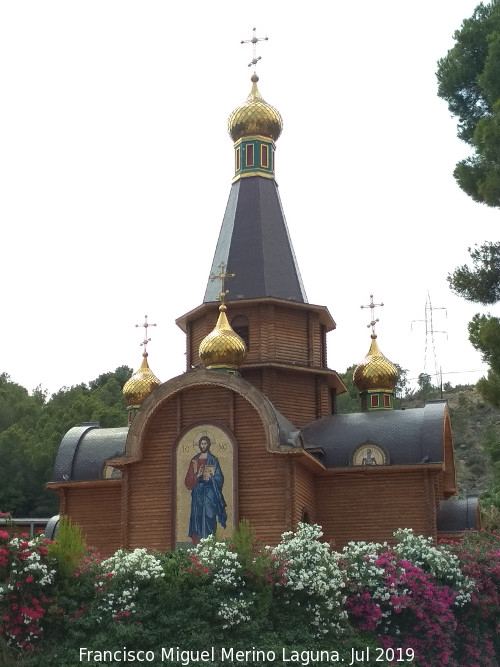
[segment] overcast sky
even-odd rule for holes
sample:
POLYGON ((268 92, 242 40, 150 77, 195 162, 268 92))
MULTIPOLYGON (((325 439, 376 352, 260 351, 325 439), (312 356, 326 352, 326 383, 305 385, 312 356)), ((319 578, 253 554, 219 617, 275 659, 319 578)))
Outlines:
POLYGON ((475 203, 458 188, 451 174, 457 161, 467 155, 467 146, 456 138, 456 121, 436 94, 435 64, 453 45, 452 34, 478 3, 474 0, 424 0, 418 3, 384 0, 285 2, 188 2, 107 0, 23 2, 0 2, 0 166, 1 284, 0 369, 30 390, 40 384, 50 391, 88 381, 120 365, 140 366, 143 315, 159 326, 151 330, 149 365, 163 382, 185 370, 185 337, 174 320, 202 302, 233 175, 233 146, 227 132, 227 117, 249 94, 251 47, 239 42, 252 37, 252 28, 270 39, 258 48, 260 92, 283 116, 284 130, 277 143, 276 174, 287 222, 309 301, 327 306, 338 327, 329 336, 329 366, 340 372, 363 359, 370 344, 370 311, 360 309, 371 293, 386 306, 377 309, 379 346, 387 357, 409 370, 410 377, 435 370, 434 351, 445 382, 475 382, 485 367, 467 339, 467 322, 480 308, 453 296, 445 276, 468 259, 467 247, 498 238, 498 212, 475 203), (434 334, 425 338, 425 305, 428 292, 433 306, 434 334))

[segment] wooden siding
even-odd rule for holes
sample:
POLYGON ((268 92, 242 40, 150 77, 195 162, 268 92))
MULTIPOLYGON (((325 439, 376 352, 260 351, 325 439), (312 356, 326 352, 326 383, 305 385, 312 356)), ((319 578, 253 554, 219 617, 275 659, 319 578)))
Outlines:
POLYGON ((381 470, 366 472, 353 470, 353 472, 316 478, 317 496, 322 499, 318 504, 318 522, 323 528, 325 539, 333 541, 338 550, 350 541, 391 541, 393 533, 397 528, 412 527, 416 534, 435 537, 435 527, 432 523, 429 508, 434 499, 428 497, 427 471, 417 470, 396 474, 381 470))
MULTIPOLYGON (((249 324, 249 348, 245 363, 256 363, 260 362, 298 364, 318 368, 324 367, 323 336, 318 313, 292 304, 264 303, 247 303, 229 302, 227 315, 230 321, 239 316, 247 317, 249 324)), ((199 316, 190 322, 187 331, 188 359, 193 366, 197 366, 200 362, 198 351, 201 340, 214 329, 218 315, 218 305, 211 304, 199 316)))
POLYGON ((302 311, 298 312, 291 309, 280 309, 279 316, 276 312, 274 330, 276 354, 275 360, 282 363, 295 363, 303 365, 309 365, 309 338, 307 313, 302 311))
POLYGON ((277 409, 297 427, 302 427, 314 420, 333 413, 327 377, 310 372, 296 371, 271 367, 241 369, 241 376, 265 394, 277 409))
POLYGON ((127 474, 128 478, 126 503, 127 513, 126 527, 127 547, 133 549, 147 544, 150 549, 164 550, 171 546, 172 524, 172 481, 173 477, 172 466, 172 449, 178 434, 178 398, 174 397, 164 403, 154 416, 145 434, 145 440, 142 451, 142 460, 128 467, 127 474))
POLYGON ((291 527, 290 512, 290 502, 287 460, 285 456, 267 452, 263 425, 256 411, 242 396, 235 395, 235 434, 238 444, 238 457, 239 519, 245 518, 249 520, 258 536, 267 543, 277 543, 282 533, 291 527))
POLYGON ((262 392, 271 400, 270 396, 266 392, 264 389, 264 373, 262 368, 241 368, 241 377, 250 383, 260 391, 262 392))
POLYGON ((317 391, 317 377, 313 373, 288 371, 283 369, 269 369, 267 373, 269 377, 264 383, 264 392, 279 411, 293 423, 298 429, 320 416, 317 391), (270 377, 274 377, 271 384, 270 377))
POLYGON ((181 428, 188 427, 189 425, 198 421, 215 421, 224 425, 229 429, 232 407, 232 398, 233 392, 221 387, 211 385, 209 386, 195 386, 184 391, 179 395, 182 401, 181 418, 181 428))
POLYGON ((317 523, 315 480, 312 472, 303 467, 299 462, 295 460, 292 465, 292 487, 291 487, 293 503, 292 504, 292 529, 296 530, 298 523, 304 519, 305 512, 310 523, 317 523))
POLYGON ((87 544, 96 548, 102 556, 108 557, 122 546, 120 516, 122 483, 114 481, 94 483, 90 482, 76 486, 68 485, 65 495, 65 512, 73 522, 80 526, 86 538, 87 544))
POLYGON ((425 489, 424 494, 421 500, 427 514, 427 522, 429 526, 429 535, 437 542, 437 506, 438 502, 436 496, 436 490, 435 481, 436 473, 432 473, 428 470, 422 471, 425 489))
MULTIPOLYGON (((258 363, 265 364, 286 364, 321 369, 323 364, 323 339, 325 333, 322 329, 318 313, 301 305, 273 303, 241 303, 235 302, 228 305, 228 316, 230 320, 239 316, 247 317, 249 324, 250 348, 241 370, 242 376, 263 392, 283 415, 299 427, 331 412, 328 383, 326 379, 310 373, 281 369, 274 367, 248 368, 246 364, 258 363)), ((198 349, 202 340, 215 326, 217 315, 217 304, 212 305, 201 312, 188 326, 188 357, 194 366, 200 365, 198 349)))
POLYGON ((332 389, 328 386, 328 382, 324 378, 318 379, 319 385, 319 418, 333 413, 335 408, 334 402, 331 398, 331 393, 332 389))
POLYGON ((308 326, 309 348, 309 359, 308 361, 309 365, 317 367, 326 367, 326 363, 324 363, 323 347, 323 342, 322 338, 323 334, 318 314, 314 312, 308 312, 308 326))
POLYGON ((202 341, 214 328, 217 321, 218 313, 218 307, 215 303, 213 309, 207 310, 197 319, 192 322, 188 331, 188 339, 187 344, 190 351, 190 356, 191 364, 195 367, 200 365, 201 361, 199 355, 199 347, 202 341))

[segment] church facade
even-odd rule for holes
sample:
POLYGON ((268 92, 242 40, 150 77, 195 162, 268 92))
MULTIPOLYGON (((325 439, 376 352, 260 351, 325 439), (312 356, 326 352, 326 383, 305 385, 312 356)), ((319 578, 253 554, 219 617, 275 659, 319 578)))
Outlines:
POLYGON ((149 368, 146 350, 141 367, 123 387, 129 411, 129 427, 104 429, 93 423, 72 428, 62 439, 49 487, 59 494, 61 512, 83 527, 88 542, 106 556, 119 548, 145 547, 158 550, 189 547, 212 533, 227 538, 240 519, 246 518, 266 544, 277 543, 285 530, 295 530, 300 520, 322 525, 325 537, 339 549, 350 540, 390 540, 396 528, 408 527, 435 540, 478 525, 477 506, 451 500, 456 493, 454 451, 447 403, 435 402, 414 410, 393 410, 397 369, 379 350, 374 329, 369 352, 355 372, 354 381, 360 392, 360 414, 336 414, 336 396, 346 389, 336 372, 327 367, 326 338, 336 325, 326 307, 308 303, 290 239, 274 173, 275 146, 283 125, 279 112, 262 99, 254 73, 249 98, 229 117, 229 132, 234 144, 235 173, 203 302, 176 321, 186 336, 186 372, 161 384, 149 368))

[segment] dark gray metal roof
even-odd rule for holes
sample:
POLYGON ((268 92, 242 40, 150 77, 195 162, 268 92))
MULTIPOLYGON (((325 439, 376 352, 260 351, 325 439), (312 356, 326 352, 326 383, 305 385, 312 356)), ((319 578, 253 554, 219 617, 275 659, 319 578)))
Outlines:
POLYGON ((60 515, 53 515, 48 522, 45 528, 44 533, 45 538, 50 539, 48 540, 53 540, 57 539, 60 515))
POLYGON ((278 428, 279 440, 280 444, 284 446, 297 447, 302 447, 301 431, 277 410, 271 402, 269 402, 274 414, 278 428))
MULTIPOLYGON (((212 265, 211 274, 219 274, 221 262, 225 264, 227 271, 236 274, 227 284, 229 291, 226 300, 246 299, 270 297, 307 303, 307 299, 289 235, 276 183, 273 179, 256 176, 238 179, 232 186, 212 265)), ((220 290, 220 282, 209 280, 203 302, 216 301, 220 290)))
POLYGON ((128 427, 110 428, 101 428, 95 424, 81 426, 72 428, 64 436, 59 447, 54 468, 53 482, 92 480, 101 479, 104 465, 107 459, 124 454, 127 435, 129 431, 128 427))
POLYGON ((351 465, 351 456, 357 448, 367 442, 380 446, 387 453, 390 465, 403 465, 442 462, 444 457, 443 444, 443 429, 446 403, 433 403, 421 408, 393 411, 369 412, 328 416, 313 422, 301 430, 305 449, 321 447, 325 454, 321 460, 326 467, 343 467, 351 465))
POLYGON ((437 533, 458 533, 472 529, 478 529, 478 497, 470 497, 465 499, 452 498, 441 502, 437 515, 437 533))

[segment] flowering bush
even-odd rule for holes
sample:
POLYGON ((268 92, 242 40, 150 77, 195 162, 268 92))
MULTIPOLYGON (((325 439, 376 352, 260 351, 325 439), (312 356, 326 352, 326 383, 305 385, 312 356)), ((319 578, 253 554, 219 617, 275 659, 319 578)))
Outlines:
POLYGON ((422 667, 433 667, 437 664, 445 665, 450 664, 454 646, 454 634, 456 626, 456 619, 453 612, 455 594, 450 587, 437 583, 432 576, 426 573, 419 567, 412 565, 409 561, 400 559, 391 552, 380 556, 375 563, 384 567, 383 579, 390 597, 382 604, 382 622, 378 633, 383 646, 390 647, 413 648, 422 667))
MULTIPOLYGON (((459 543, 438 545, 407 530, 396 531, 394 548, 385 543, 351 543, 337 554, 322 539, 320 527, 300 524, 295 533, 285 533, 278 547, 264 547, 244 523, 229 541, 217 542, 215 536, 203 541, 189 553, 177 551, 154 555, 141 548, 129 553, 121 549, 105 561, 88 549, 76 570, 70 571, 66 552, 76 554, 77 548, 52 548, 47 540, 14 534, 12 529, 0 531, 0 663, 11 664, 17 660, 3 653, 15 649, 30 667, 45 667, 51 661, 62 667, 72 667, 79 646, 129 646, 136 650, 162 646, 167 636, 171 645, 202 649, 208 646, 227 646, 229 630, 232 645, 246 650, 259 636, 259 645, 281 654, 282 649, 331 649, 333 637, 345 664, 349 664, 352 649, 373 646, 387 649, 414 650, 418 667, 441 665, 452 667, 496 667, 500 661, 500 534, 469 533, 459 543)), ((389 664, 374 659, 362 662, 367 667, 389 664)))
POLYGON ((127 580, 142 581, 147 581, 153 579, 157 579, 165 576, 160 560, 153 554, 148 553, 146 549, 141 549, 137 548, 132 552, 128 552, 124 550, 119 550, 111 557, 101 562, 101 568, 106 577, 123 578, 127 580))
POLYGON ((98 592, 103 594, 98 604, 98 611, 109 614, 117 621, 124 619, 135 613, 136 599, 139 592, 140 583, 163 578, 165 574, 160 561, 155 555, 149 553, 144 549, 137 548, 132 553, 121 549, 100 564, 100 571, 96 576, 95 586, 98 592))
POLYGON ((338 562, 338 554, 331 552, 328 544, 319 540, 323 534, 319 526, 300 523, 296 533, 289 532, 283 533, 281 543, 271 551, 280 567, 284 566, 284 576, 277 581, 277 587, 283 589, 285 604, 291 604, 301 609, 302 613, 309 615, 314 636, 318 637, 332 632, 337 636, 344 631, 347 614, 343 607, 345 601, 344 576, 338 562))
POLYGON ((244 570, 237 553, 228 541, 218 542, 214 536, 201 540, 192 553, 205 571, 210 573, 210 580, 217 594, 218 603, 216 612, 217 616, 222 622, 222 628, 226 629, 251 620, 250 609, 253 605, 256 596, 254 592, 245 590, 244 570))
POLYGON ((350 543, 341 553, 341 562, 346 575, 348 596, 346 606, 351 618, 362 630, 375 631, 384 647, 412 648, 423 667, 439 664, 451 664, 456 618, 452 608, 458 601, 463 606, 470 598, 469 591, 473 584, 462 572, 457 558, 446 550, 441 551, 433 546, 430 540, 414 536, 412 530, 401 530, 394 533, 398 545, 390 551, 387 544, 369 543, 350 543))
MULTIPOLYGON (((47 561, 49 541, 41 537, 29 539, 27 534, 10 533, 6 530, 0 530, 0 565, 2 576, 0 583, 0 608, 2 612, 0 619, 0 635, 4 635, 8 643, 18 648, 33 649, 42 632, 42 620, 51 601, 45 593, 54 580, 55 570, 51 569, 47 561)), ((1 515, 8 518, 6 514, 1 515)))
POLYGON ((346 584, 346 608, 351 615, 355 617, 358 627, 363 630, 374 631, 382 621, 382 613, 387 617, 391 613, 387 610, 382 612, 382 607, 390 598, 390 593, 387 589, 384 580, 384 567, 379 561, 379 555, 388 549, 388 544, 357 542, 350 542, 343 550, 339 557, 339 564, 343 570, 346 584))
POLYGON ((426 572, 432 574, 436 581, 450 586, 456 591, 455 600, 456 605, 462 606, 471 600, 470 592, 475 585, 473 580, 465 576, 460 564, 459 558, 443 545, 438 548, 432 544, 432 538, 414 535, 412 529, 400 529, 395 532, 394 536, 397 542, 393 552, 400 558, 404 558, 414 565, 420 567, 426 572))
POLYGON ((475 583, 470 592, 470 602, 457 612, 458 620, 456 638, 456 652, 463 657, 463 663, 471 667, 497 667, 500 660, 500 643, 499 639, 500 617, 500 532, 471 532, 465 534, 459 542, 441 545, 456 556, 465 576, 475 583))

